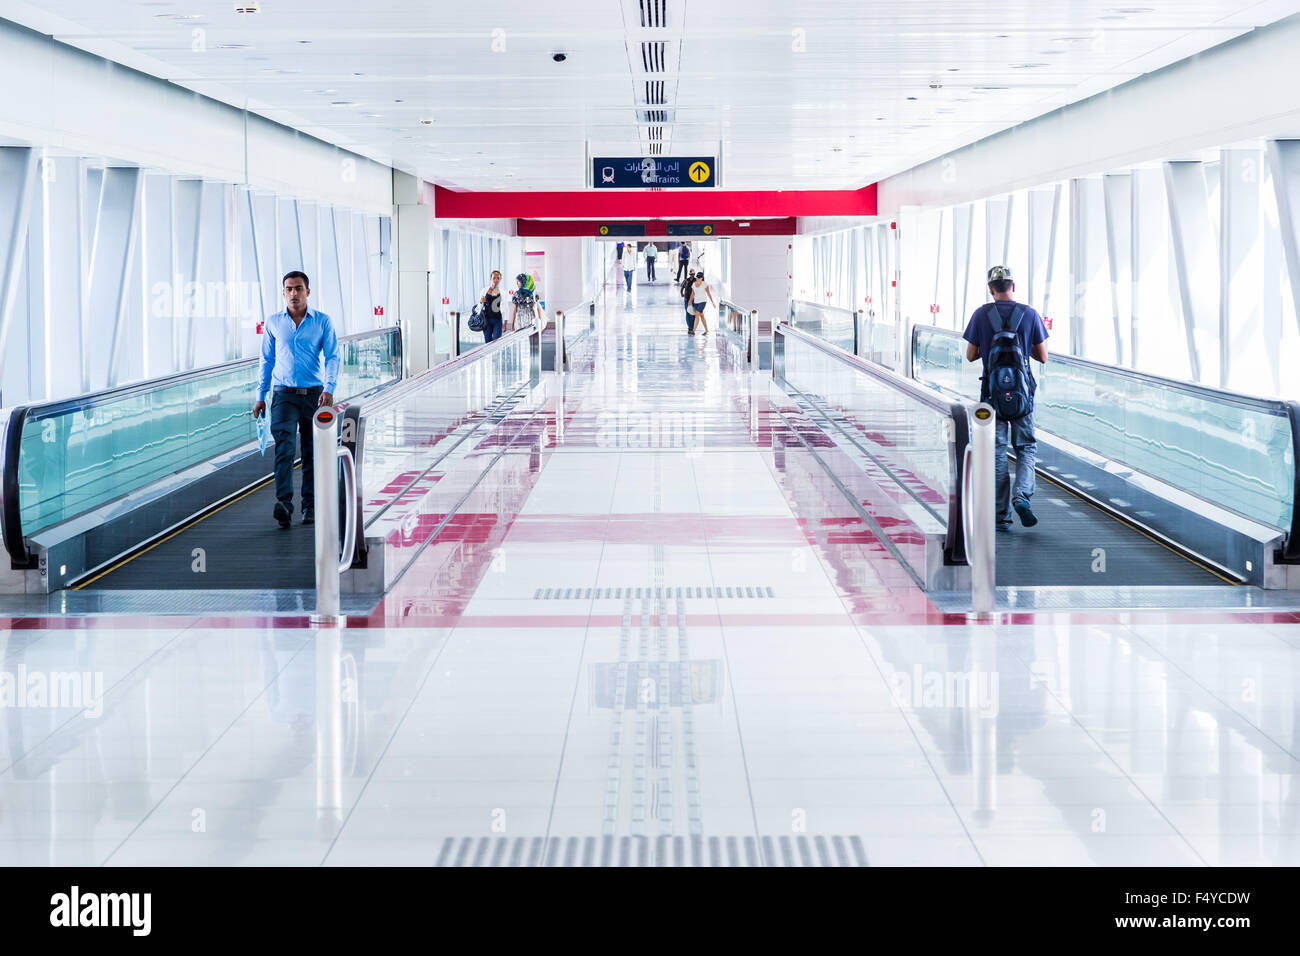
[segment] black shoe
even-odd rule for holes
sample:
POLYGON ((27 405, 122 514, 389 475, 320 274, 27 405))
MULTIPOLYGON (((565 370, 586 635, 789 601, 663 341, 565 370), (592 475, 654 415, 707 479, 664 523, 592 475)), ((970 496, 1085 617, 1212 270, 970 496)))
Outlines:
POLYGON ((314 524, 314 515, 313 511, 305 508, 302 520, 302 524, 306 525, 310 525, 314 524))
POLYGON ((1037 524, 1038 520, 1036 516, 1030 508, 1028 501, 1022 500, 1013 504, 1015 510, 1019 516, 1024 527, 1031 527, 1037 524))
POLYGON ((286 529, 291 526, 291 513, 289 508, 282 502, 277 501, 273 511, 273 515, 281 528, 286 529))
POLYGON ((996 531, 1000 533, 1005 533, 1010 532, 1011 528, 1012 527, 1010 523, 1002 523, 1000 522, 996 524, 996 531))

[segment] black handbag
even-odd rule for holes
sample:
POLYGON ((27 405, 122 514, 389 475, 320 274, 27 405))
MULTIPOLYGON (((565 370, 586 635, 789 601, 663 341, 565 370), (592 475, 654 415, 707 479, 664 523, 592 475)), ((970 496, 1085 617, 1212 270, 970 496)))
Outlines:
POLYGON ((486 318, 478 305, 475 305, 467 322, 468 327, 471 331, 482 332, 486 326, 486 318))

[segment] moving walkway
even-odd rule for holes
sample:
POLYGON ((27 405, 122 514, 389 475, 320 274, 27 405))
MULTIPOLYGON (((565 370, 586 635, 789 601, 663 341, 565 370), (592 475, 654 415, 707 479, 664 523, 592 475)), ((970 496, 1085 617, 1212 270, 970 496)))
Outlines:
MULTIPOLYGON (((1300 405, 1197 386, 1055 353, 1038 378, 1035 426, 1038 441, 1037 526, 1025 529, 1018 521, 996 540, 996 579, 1005 603, 1032 602, 1060 589, 1107 588, 1117 602, 1139 606, 1147 597, 1172 602, 1170 589, 1220 589, 1249 584, 1227 603, 1270 603, 1265 591, 1299 586, 1300 532, 1296 502, 1300 405)), ((788 400, 779 412, 830 437, 836 452, 819 452, 829 469, 919 584, 934 593, 968 588, 962 517, 968 511, 963 466, 970 433, 970 409, 978 400, 979 364, 965 362, 965 346, 957 332, 926 326, 914 326, 899 357, 893 333, 848 312, 798 302, 774 333, 774 380, 788 400), (867 350, 874 361, 848 350, 867 350)))

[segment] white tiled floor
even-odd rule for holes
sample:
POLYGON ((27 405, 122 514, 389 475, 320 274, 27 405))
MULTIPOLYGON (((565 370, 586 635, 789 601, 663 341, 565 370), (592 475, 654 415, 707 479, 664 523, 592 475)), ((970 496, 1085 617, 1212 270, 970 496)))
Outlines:
MULTIPOLYGON (((580 348, 565 394, 565 439, 541 457, 540 473, 448 626, 402 625, 400 614, 340 633, 264 625, 14 630, 2 636, 5 673, 89 672, 103 677, 102 716, 46 706, 9 708, 0 731, 0 864, 394 864, 543 862, 549 854, 656 860, 662 836, 695 838, 738 861, 829 858, 880 865, 1300 864, 1300 627, 1281 619, 1187 624, 1149 615, 1071 625, 1051 616, 998 627, 945 624, 887 563, 845 570, 813 539, 773 448, 758 443, 737 399, 758 388, 713 337, 687 338, 669 291, 643 291, 636 311, 611 310, 602 334, 580 348), (875 601, 920 612, 855 614, 875 601)), ((402 586, 438 597, 442 584, 413 568, 402 586)), ((461 559, 489 545, 465 540, 461 559)))

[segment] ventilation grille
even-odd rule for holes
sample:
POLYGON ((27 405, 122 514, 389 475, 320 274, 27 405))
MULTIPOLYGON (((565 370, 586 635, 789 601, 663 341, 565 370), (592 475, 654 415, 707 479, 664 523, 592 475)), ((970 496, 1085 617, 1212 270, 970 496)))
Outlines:
POLYGON ((656 42, 641 42, 641 50, 643 70, 646 73, 666 73, 666 43, 662 41, 656 42))
POLYGON ((661 80, 645 82, 645 100, 647 105, 665 105, 665 81, 661 80))
POLYGON ((674 111, 662 109, 655 109, 653 110, 644 110, 639 113, 639 121, 643 123, 658 124, 663 124, 672 122, 674 118, 674 111))
POLYGON ((642 28, 664 28, 667 24, 667 0, 639 0, 640 12, 640 24, 642 28))

